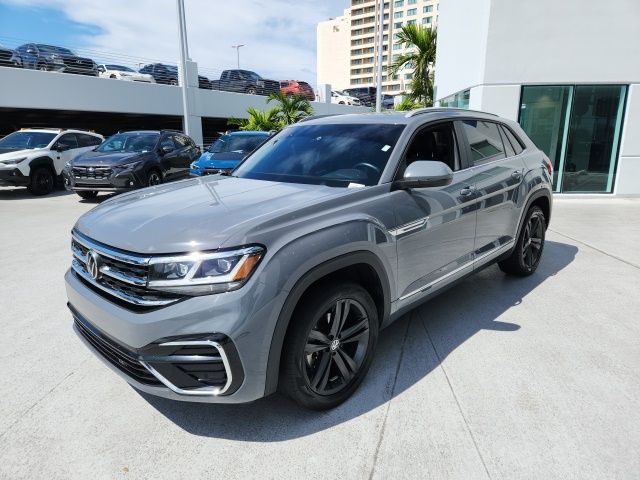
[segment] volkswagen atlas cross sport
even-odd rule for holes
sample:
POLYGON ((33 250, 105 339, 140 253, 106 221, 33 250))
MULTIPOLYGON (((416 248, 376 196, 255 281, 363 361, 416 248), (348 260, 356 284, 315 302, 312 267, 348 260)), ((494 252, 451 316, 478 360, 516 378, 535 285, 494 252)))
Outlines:
POLYGON ((280 389, 304 407, 315 409, 332 408, 347 399, 363 380, 373 358, 380 330, 409 310, 473 272, 495 261, 506 274, 530 276, 540 264, 551 208, 551 163, 515 123, 489 114, 453 109, 424 109, 407 113, 363 114, 313 118, 285 128, 253 152, 228 176, 212 175, 151 187, 109 199, 80 218, 72 230, 72 265, 65 278, 69 305, 79 337, 109 366, 140 391, 178 400, 231 403, 252 401, 280 389))

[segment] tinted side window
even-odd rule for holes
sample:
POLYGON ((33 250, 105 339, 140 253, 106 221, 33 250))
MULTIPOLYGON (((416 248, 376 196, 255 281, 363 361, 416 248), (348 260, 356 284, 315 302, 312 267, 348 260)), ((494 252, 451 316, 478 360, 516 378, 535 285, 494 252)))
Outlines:
POLYGON ((177 148, 183 148, 189 145, 189 142, 187 138, 181 135, 175 135, 174 138, 175 143, 177 148))
POLYGON ((98 137, 86 134, 76 134, 78 139, 79 145, 80 147, 84 147, 95 146, 102 144, 102 140, 98 137))
POLYGON ((61 143, 69 146, 69 149, 72 149, 79 148, 77 139, 76 134, 72 133, 68 133, 61 136, 56 143, 59 144, 61 143))
POLYGON ((520 154, 524 150, 524 146, 522 143, 512 131, 508 127, 502 126, 502 129, 514 150, 516 155, 520 154))
POLYGON ((509 157, 516 156, 515 151, 506 136, 504 129, 500 126, 499 128, 505 150, 506 156, 509 157))
POLYGON ((504 147, 497 124, 491 122, 476 120, 464 120, 462 124, 471 149, 472 159, 475 165, 482 164, 491 161, 498 160, 505 157, 504 147))
POLYGON ((425 160, 440 161, 446 164, 454 171, 460 170, 458 155, 452 123, 445 123, 425 128, 417 133, 411 142, 405 155, 402 167, 402 172, 411 162, 419 160, 425 160))
POLYGON ((176 144, 174 143, 173 138, 170 134, 161 140, 160 146, 161 148, 168 147, 174 149, 176 148, 176 144))

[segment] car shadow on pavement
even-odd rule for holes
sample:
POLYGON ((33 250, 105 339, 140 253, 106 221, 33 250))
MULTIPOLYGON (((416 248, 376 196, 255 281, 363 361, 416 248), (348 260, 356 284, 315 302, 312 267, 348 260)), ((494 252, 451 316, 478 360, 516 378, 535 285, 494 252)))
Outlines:
MULTIPOLYGON (((36 196, 31 193, 26 187, 20 187, 14 188, 8 187, 10 188, 0 188, 0 200, 14 200, 37 199, 41 198, 40 196, 36 196)), ((44 196, 48 198, 53 197, 60 197, 69 195, 74 193, 63 189, 57 189, 52 192, 44 196)))
POLYGON ((383 405, 427 376, 453 351, 481 330, 494 330, 504 336, 525 326, 496 320, 507 310, 520 304, 523 298, 548 278, 553 276, 572 262, 578 250, 575 246, 547 240, 543 258, 536 273, 527 278, 507 277, 494 265, 464 280, 439 296, 409 312, 381 332, 374 362, 364 381, 352 397, 335 409, 323 412, 306 411, 279 393, 249 404, 231 405, 178 402, 138 392, 157 410, 181 428, 194 435, 255 442, 276 442, 306 436, 349 421, 383 405))

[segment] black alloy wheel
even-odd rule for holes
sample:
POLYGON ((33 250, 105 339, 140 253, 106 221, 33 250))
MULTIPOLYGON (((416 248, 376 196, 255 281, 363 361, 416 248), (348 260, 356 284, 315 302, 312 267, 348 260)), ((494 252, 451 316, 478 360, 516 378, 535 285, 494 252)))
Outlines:
POLYGON ((538 206, 534 206, 529 209, 525 218, 521 232, 511 255, 498 263, 501 270, 509 274, 519 276, 528 276, 535 272, 540 262, 544 248, 546 228, 546 219, 542 210, 538 206))
POLYGON ((322 410, 335 407, 351 396, 364 378, 373 358, 378 336, 379 319, 375 303, 367 291, 360 284, 346 283, 325 283, 305 295, 295 311, 285 341, 281 365, 280 388, 301 406, 316 410, 322 410))
POLYGON ((55 180, 51 170, 47 167, 37 167, 31 174, 30 185, 29 183, 28 189, 31 193, 38 196, 45 195, 53 191, 55 184, 55 180))
POLYGON ((153 170, 149 172, 147 185, 149 186, 153 186, 158 185, 162 183, 162 179, 161 176, 158 171, 154 170, 153 170))
POLYGON ((350 299, 339 299, 332 308, 320 317, 309 333, 305 347, 305 353, 303 370, 308 384, 311 390, 320 395, 330 395, 339 391, 347 386, 361 367, 366 353, 369 337, 369 318, 364 308, 358 301, 350 299))

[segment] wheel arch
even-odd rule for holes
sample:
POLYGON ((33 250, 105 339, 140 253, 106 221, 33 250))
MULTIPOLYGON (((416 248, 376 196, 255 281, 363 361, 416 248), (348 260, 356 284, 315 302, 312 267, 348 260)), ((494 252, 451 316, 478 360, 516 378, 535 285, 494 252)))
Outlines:
POLYGON ((298 279, 289 293, 279 314, 273 334, 268 359, 265 389, 265 396, 276 391, 278 384, 281 356, 284 343, 290 324, 296 308, 307 293, 322 282, 334 279, 347 279, 354 280, 368 290, 376 305, 381 327, 390 314, 391 296, 390 284, 383 264, 373 251, 362 250, 336 257, 321 263, 308 271, 298 279))
POLYGON ((42 167, 48 167, 51 171, 54 177, 58 175, 56 171, 53 159, 47 156, 43 156, 34 159, 29 162, 29 175, 37 168, 42 167))

